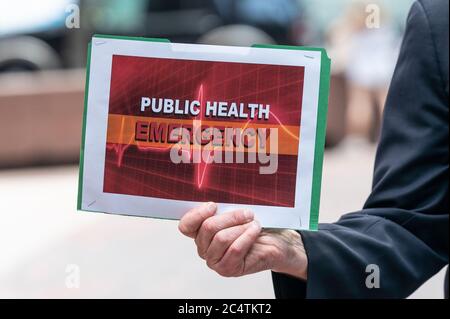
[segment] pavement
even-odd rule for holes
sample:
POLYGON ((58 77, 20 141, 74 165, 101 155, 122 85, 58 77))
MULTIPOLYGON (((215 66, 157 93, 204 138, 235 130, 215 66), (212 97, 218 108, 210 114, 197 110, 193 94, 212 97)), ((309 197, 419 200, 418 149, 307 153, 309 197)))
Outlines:
MULTIPOLYGON (((63 166, 8 170, 0 171, 0 298, 274 298, 269 271, 239 278, 223 278, 211 271, 197 255, 193 241, 178 234, 177 222, 142 218, 111 215, 76 211, 78 166, 63 166)), ((322 187, 320 222, 333 222, 343 214, 360 209, 370 191, 375 150, 374 146, 357 139, 348 139, 338 147, 325 153, 322 187)), ((443 298, 443 269, 414 293, 410 298, 443 298)))

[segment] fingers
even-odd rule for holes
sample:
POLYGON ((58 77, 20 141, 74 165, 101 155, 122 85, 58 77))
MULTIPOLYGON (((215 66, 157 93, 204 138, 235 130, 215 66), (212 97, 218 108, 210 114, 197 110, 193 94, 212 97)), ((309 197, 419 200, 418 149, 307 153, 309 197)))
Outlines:
POLYGON ((210 267, 220 261, 223 256, 230 245, 250 227, 251 223, 240 225, 224 229, 216 233, 213 238, 206 252, 205 257, 210 267))
POLYGON ((251 211, 247 210, 240 209, 231 212, 222 214, 210 217, 205 220, 198 231, 195 241, 198 248, 199 255, 204 258, 214 236, 221 231, 231 227, 245 224, 253 220, 254 215, 251 211))
POLYGON ((261 226, 257 221, 253 221, 243 234, 238 237, 229 247, 220 261, 210 267, 221 275, 227 277, 234 276, 238 276, 243 274, 245 270, 245 264, 244 259, 247 254, 253 245, 260 234, 261 230, 261 226))
POLYGON ((200 227, 205 220, 215 214, 217 208, 216 204, 212 202, 208 202, 198 207, 192 209, 185 214, 181 219, 178 226, 180 232, 189 237, 195 238, 200 227))
POLYGON ((223 276, 238 276, 244 274, 246 268, 250 269, 252 267, 246 267, 246 256, 255 243, 261 232, 261 225, 256 221, 254 221, 254 215, 250 210, 242 209, 219 215, 215 215, 218 206, 214 203, 210 202, 191 210, 182 217, 179 224, 179 230, 185 235, 194 238, 200 257, 206 259, 208 266, 223 276))

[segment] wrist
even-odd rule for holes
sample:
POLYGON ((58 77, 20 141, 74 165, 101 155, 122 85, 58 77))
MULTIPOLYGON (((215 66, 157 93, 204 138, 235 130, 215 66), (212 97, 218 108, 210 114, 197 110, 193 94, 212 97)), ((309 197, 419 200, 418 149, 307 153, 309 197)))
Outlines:
POLYGON ((281 233, 282 238, 285 243, 285 252, 282 257, 278 264, 272 270, 276 272, 284 273, 298 278, 303 280, 307 280, 307 274, 308 260, 301 235, 296 231, 290 230, 286 230, 281 233))

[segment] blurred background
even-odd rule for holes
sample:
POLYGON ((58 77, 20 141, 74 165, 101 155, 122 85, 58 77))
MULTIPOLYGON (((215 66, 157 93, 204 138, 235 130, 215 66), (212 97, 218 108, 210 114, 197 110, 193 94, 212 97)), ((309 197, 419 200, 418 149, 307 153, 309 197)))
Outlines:
MULTIPOLYGON (((320 221, 333 222, 343 214, 360 209, 370 191, 374 157, 379 134, 381 114, 412 0, 383 1, 337 0, 92 0, 0 0, 0 298, 88 297, 125 298, 274 298, 269 271, 243 278, 222 278, 209 270, 197 256, 194 243, 178 234, 176 222, 81 212, 76 212, 77 180, 84 92, 86 53, 87 45, 93 33, 167 38, 174 42, 218 44, 246 46, 256 43, 282 44, 326 47, 332 62, 332 72, 320 221)), ((410 298, 443 298, 442 270, 413 294, 410 298)))

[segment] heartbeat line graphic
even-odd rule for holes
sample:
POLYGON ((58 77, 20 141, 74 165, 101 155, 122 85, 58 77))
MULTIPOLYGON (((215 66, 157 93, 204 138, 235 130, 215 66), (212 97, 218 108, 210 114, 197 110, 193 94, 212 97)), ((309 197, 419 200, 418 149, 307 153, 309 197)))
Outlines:
MULTIPOLYGON (((208 155, 208 160, 204 163, 204 167, 202 169, 202 160, 197 166, 196 164, 195 169, 197 173, 197 184, 196 184, 199 189, 202 187, 203 183, 205 177, 208 164, 210 160, 211 155, 211 151, 208 155)), ((198 93, 197 99, 200 103, 200 105, 203 105, 204 93, 203 84, 201 84, 199 88, 198 93)), ((203 113, 203 108, 201 108, 200 114, 199 127, 201 127, 201 122, 204 116, 203 113)))
MULTIPOLYGON (((119 167, 123 166, 122 165, 123 157, 126 150, 132 145, 133 137, 132 135, 130 139, 127 144, 108 144, 107 143, 106 148, 115 152, 117 156, 117 160, 116 165, 119 167)), ((137 148, 141 151, 150 151, 163 152, 170 151, 171 146, 169 146, 165 148, 154 147, 148 146, 141 146, 137 143, 137 148)), ((120 133, 119 140, 120 142, 123 138, 123 134, 125 121, 125 118, 122 118, 120 133)), ((182 149, 181 152, 189 153, 188 154, 190 159, 191 155, 191 152, 182 149)))
POLYGON ((268 112, 275 118, 275 119, 279 124, 282 129, 288 134, 294 138, 294 139, 298 141, 299 139, 299 137, 294 134, 283 124, 282 123, 278 117, 271 111, 268 112))
MULTIPOLYGON (((205 161, 200 160, 200 163, 195 164, 195 174, 194 182, 198 189, 202 188, 208 181, 204 179, 207 177, 208 166, 212 164, 210 162, 213 150, 208 153, 207 160, 205 161)), ((106 145, 107 150, 115 151, 117 158, 116 166, 120 168, 122 165, 124 153, 132 144, 133 140, 133 135, 126 144, 120 144, 118 143, 106 145)), ((138 143, 136 146, 139 151, 148 152, 169 152, 172 146, 165 147, 165 148, 146 146, 140 146, 138 143)), ((300 138, 291 132, 271 110, 270 113, 284 131, 298 141, 300 138)), ((204 85, 201 84, 197 93, 197 100, 203 106, 204 98, 204 85)), ((204 118, 203 107, 195 119, 200 127, 204 118)), ((119 141, 122 141, 125 123, 125 119, 123 116, 120 130, 119 141)), ((192 150, 188 151, 183 149, 181 150, 190 160, 192 157, 192 150)), ((242 128, 243 131, 247 128, 251 121, 249 119, 242 128)))

